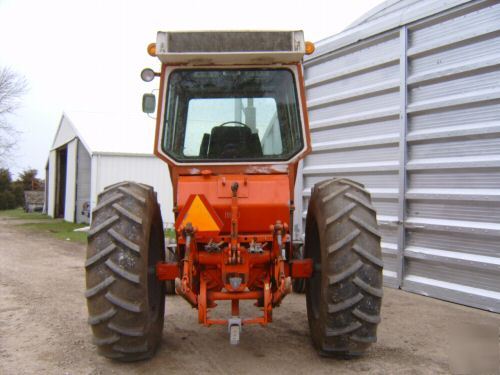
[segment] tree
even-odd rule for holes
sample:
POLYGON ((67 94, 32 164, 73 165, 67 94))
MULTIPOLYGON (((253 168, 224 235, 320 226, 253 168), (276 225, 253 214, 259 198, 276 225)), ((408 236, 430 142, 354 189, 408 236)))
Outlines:
POLYGON ((22 98, 27 91, 27 83, 26 79, 9 68, 0 68, 0 166, 6 164, 8 159, 11 155, 17 143, 19 133, 14 127, 10 121, 9 117, 19 108, 22 98))
POLYGON ((12 209, 18 207, 23 206, 25 201, 24 194, 25 191, 38 190, 43 190, 43 181, 36 177, 37 173, 37 169, 26 169, 21 173, 16 181, 12 181, 12 176, 8 168, 0 168, 0 210, 7 209, 12 209))
POLYGON ((19 196, 19 192, 17 192, 12 181, 11 174, 9 170, 4 168, 0 168, 0 210, 17 208, 17 206, 22 205, 24 198, 19 196))
POLYGON ((38 178, 36 176, 38 172, 36 169, 26 169, 20 174, 18 178, 18 182, 22 185, 22 188, 24 191, 29 190, 39 190, 43 187, 42 185, 42 181, 38 178))
POLYGON ((10 189, 10 187, 12 182, 12 178, 11 174, 9 170, 4 168, 0 168, 0 192, 8 191, 6 190, 10 189))

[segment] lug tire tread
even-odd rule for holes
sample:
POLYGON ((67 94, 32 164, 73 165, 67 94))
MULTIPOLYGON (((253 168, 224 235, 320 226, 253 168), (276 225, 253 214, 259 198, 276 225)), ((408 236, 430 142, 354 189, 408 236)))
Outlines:
POLYGON ((374 209, 368 192, 362 185, 348 179, 330 179, 316 184, 312 190, 306 221, 305 258, 319 259, 321 272, 314 281, 319 288, 313 289, 311 280, 306 281, 306 294, 308 318, 313 344, 321 355, 346 357, 357 356, 365 352, 372 343, 376 341, 377 327, 380 322, 380 313, 382 293, 382 260, 379 233, 374 209))
POLYGON ((88 240, 86 267, 87 301, 89 314, 88 321, 94 336, 93 340, 100 355, 108 358, 126 362, 140 360, 152 357, 159 345, 161 340, 164 316, 164 290, 163 283, 159 282, 151 289, 148 273, 148 262, 164 259, 164 247, 163 230, 160 211, 153 189, 146 185, 127 181, 108 186, 99 196, 97 205, 93 212, 93 217, 88 240), (157 291, 150 295, 149 290, 157 291))

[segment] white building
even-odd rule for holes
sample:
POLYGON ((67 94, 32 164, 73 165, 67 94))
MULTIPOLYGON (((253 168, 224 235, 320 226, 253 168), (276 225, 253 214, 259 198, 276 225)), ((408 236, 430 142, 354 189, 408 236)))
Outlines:
POLYGON ((172 188, 168 168, 166 164, 153 156, 155 122, 144 115, 121 117, 109 114, 77 112, 73 113, 63 113, 50 152, 46 173, 47 214, 52 217, 59 217, 71 222, 88 223, 90 219, 90 212, 97 202, 97 196, 105 187, 114 183, 127 180, 139 182, 153 186, 158 195, 164 223, 173 222, 172 205, 172 188))
POLYGON ((500 2, 487 0, 387 0, 366 14, 344 31, 316 43, 316 52, 305 60, 305 79, 313 151, 301 165, 297 181, 297 194, 305 198, 295 200, 297 232, 302 232, 312 185, 330 177, 344 176, 363 183, 371 193, 381 230, 385 285, 500 313, 500 2))

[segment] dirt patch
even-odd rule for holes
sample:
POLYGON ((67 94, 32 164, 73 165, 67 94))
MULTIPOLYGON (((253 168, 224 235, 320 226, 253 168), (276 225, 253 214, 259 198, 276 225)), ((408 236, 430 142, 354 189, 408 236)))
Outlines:
MULTIPOLYGON (((494 328, 500 326, 500 315, 432 299, 392 289, 385 289, 382 312, 383 321, 379 327, 379 340, 363 358, 352 360, 331 359, 319 357, 311 346, 307 321, 304 295, 289 295, 273 314, 274 322, 266 327, 245 327, 238 347, 230 347, 226 327, 205 328, 198 325, 196 312, 179 297, 166 297, 166 321, 161 349, 152 360, 138 363, 122 364, 98 357, 91 342, 91 334, 86 322, 87 314, 84 293, 84 269, 85 245, 57 240, 46 235, 22 231, 7 220, 1 220, 0 226, 0 374, 131 374, 140 373, 159 374, 172 373, 193 374, 260 374, 265 373, 288 374, 446 374, 450 372, 448 360, 449 326, 458 327, 465 323, 488 324, 494 328)), ((251 305, 243 308, 243 313, 252 309, 251 305)))

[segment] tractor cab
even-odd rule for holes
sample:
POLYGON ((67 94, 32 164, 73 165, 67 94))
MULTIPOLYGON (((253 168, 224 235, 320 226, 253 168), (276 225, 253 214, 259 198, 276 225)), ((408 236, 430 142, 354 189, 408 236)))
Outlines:
POLYGON ((176 163, 230 163, 280 162, 290 160, 305 148, 305 141, 296 84, 292 70, 285 68, 226 68, 184 69, 171 70, 168 79, 165 106, 165 115, 162 121, 162 132, 161 151, 176 163))
POLYGON ((151 46, 150 52, 162 61, 161 84, 156 154, 171 165, 280 164, 298 161, 308 151, 307 120, 306 116, 301 62, 307 46, 311 52, 313 45, 305 42, 301 31, 286 32, 159 32, 156 44, 151 46))

